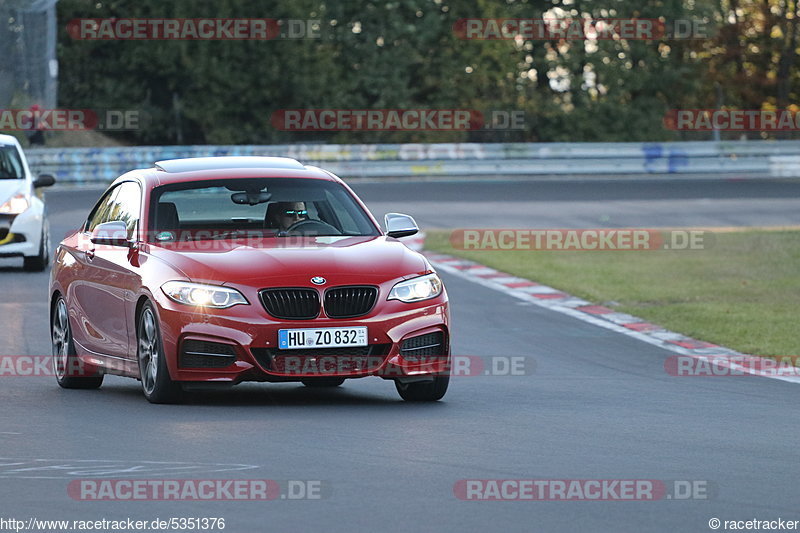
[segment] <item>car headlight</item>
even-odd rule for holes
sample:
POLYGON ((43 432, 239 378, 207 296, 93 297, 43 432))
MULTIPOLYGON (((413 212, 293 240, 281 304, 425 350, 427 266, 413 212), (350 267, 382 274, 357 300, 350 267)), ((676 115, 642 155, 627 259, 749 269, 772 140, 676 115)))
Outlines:
POLYGON ((30 203, 24 193, 18 193, 9 199, 0 206, 0 213, 17 215, 22 213, 30 207, 30 203))
POLYGON ((238 291, 234 289, 226 287, 193 283, 178 281, 168 281, 161 286, 162 290, 168 297, 174 301, 182 304, 195 306, 221 309, 231 307, 235 305, 249 303, 243 295, 238 291))
POLYGON ((397 283, 391 290, 387 299, 395 299, 406 303, 420 301, 433 298, 441 294, 443 285, 437 274, 433 273, 397 283))

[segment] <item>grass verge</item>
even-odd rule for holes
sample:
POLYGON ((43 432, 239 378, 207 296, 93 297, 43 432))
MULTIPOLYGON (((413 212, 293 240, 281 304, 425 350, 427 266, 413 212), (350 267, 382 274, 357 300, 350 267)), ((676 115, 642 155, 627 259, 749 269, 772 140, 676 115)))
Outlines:
POLYGON ((557 288, 595 303, 608 305, 621 312, 629 313, 686 335, 732 348, 748 354, 771 356, 800 355, 800 230, 744 230, 715 233, 714 246, 701 250, 612 251, 467 251, 454 249, 449 242, 450 231, 427 231, 425 249, 470 259, 499 270, 557 288))

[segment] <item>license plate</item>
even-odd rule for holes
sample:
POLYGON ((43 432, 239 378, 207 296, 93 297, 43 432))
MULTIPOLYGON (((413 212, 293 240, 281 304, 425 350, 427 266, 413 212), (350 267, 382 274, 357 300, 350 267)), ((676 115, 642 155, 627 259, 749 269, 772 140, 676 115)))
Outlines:
POLYGON ((367 346, 367 327, 338 327, 334 328, 298 329, 279 329, 279 349, 327 348, 338 347, 348 347, 367 346))

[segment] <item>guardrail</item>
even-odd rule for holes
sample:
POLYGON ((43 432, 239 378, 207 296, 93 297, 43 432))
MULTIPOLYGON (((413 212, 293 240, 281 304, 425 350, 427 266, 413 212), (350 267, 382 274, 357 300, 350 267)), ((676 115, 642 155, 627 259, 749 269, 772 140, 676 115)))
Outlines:
POLYGON ((319 165, 343 177, 452 177, 475 176, 625 176, 642 175, 665 176, 748 177, 800 177, 800 141, 734 141, 724 142, 614 143, 479 143, 336 145, 156 146, 99 148, 40 148, 27 150, 31 168, 37 173, 51 173, 61 182, 107 182, 132 169, 152 167, 155 161, 174 158, 231 155, 288 156, 307 164, 319 165))

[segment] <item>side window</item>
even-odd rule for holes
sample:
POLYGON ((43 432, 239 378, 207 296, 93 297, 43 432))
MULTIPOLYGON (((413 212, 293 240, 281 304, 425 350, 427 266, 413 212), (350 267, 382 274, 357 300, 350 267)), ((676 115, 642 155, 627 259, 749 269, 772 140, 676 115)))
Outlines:
POLYGON ((140 187, 134 182, 126 182, 119 185, 110 191, 103 197, 90 217, 87 224, 87 231, 93 231, 97 225, 111 221, 125 221, 128 231, 128 237, 132 238, 138 224, 141 201, 140 187))
POLYGON ((20 178, 24 178, 25 176, 21 162, 21 157, 19 151, 13 146, 0 146, 0 179, 20 178))
POLYGON ((140 187, 135 183, 131 182, 127 182, 120 185, 113 201, 114 205, 112 209, 113 215, 109 220, 120 220, 125 222, 128 230, 128 238, 132 239, 138 223, 141 203, 141 198, 140 187))
POLYGON ((90 232, 94 230, 97 225, 112 220, 108 218, 114 199, 114 197, 119 189, 119 187, 115 187, 115 188, 107 192, 98 203, 88 219, 86 227, 86 231, 90 232))

